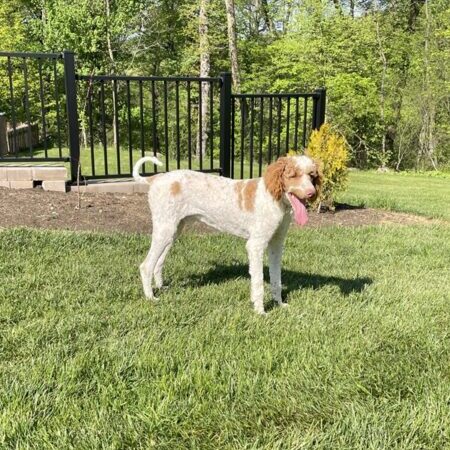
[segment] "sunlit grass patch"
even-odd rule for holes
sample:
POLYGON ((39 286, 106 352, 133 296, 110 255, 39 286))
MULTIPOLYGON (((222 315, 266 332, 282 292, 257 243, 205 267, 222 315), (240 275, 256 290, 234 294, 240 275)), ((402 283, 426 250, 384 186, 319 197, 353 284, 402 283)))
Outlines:
POLYGON ((309 448, 415 448, 442 449, 448 446, 450 384, 448 326, 450 319, 448 289, 449 232, 447 227, 372 227, 311 229, 289 232, 283 266, 284 294, 291 307, 284 310, 274 308, 267 294, 268 317, 262 318, 252 312, 244 242, 225 235, 183 235, 168 258, 165 274, 170 287, 161 293, 159 303, 148 303, 143 297, 138 268, 148 249, 149 238, 133 235, 7 230, 0 232, 0 444, 5 448, 309 448))

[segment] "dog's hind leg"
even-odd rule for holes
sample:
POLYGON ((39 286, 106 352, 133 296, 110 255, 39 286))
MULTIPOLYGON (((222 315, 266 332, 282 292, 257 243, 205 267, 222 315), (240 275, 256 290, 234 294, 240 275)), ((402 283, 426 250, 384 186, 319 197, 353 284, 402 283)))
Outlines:
POLYGON ((163 287, 163 277, 162 273, 165 260, 174 242, 183 229, 190 220, 189 218, 184 218, 177 224, 175 233, 172 241, 166 248, 159 258, 156 264, 153 275, 155 282, 155 286, 158 290, 163 287))
MULTIPOLYGON (((145 295, 148 299, 155 299, 152 287, 152 279, 153 275, 157 269, 161 272, 164 259, 173 243, 176 237, 177 226, 174 224, 166 224, 161 227, 154 227, 152 238, 152 242, 150 250, 146 258, 140 267, 140 271, 145 295), (160 265, 158 269, 158 264, 161 259, 160 265)), ((158 280, 156 280, 157 284, 158 286, 158 280)))
POLYGON ((163 252, 159 258, 157 262, 153 273, 154 276, 155 286, 158 290, 159 289, 163 287, 163 278, 162 274, 164 262, 176 238, 175 234, 173 241, 169 244, 168 244, 163 252))

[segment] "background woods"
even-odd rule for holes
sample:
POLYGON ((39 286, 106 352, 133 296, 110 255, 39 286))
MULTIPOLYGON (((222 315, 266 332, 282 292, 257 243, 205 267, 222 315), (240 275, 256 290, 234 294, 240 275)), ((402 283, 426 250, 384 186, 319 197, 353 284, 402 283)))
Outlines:
MULTIPOLYGON (((450 63, 450 7, 446 0, 322 0, 197 0, 24 0, 13 2, 0 0, 0 44, 3 50, 56 52, 67 48, 76 52, 78 69, 84 75, 121 73, 131 75, 190 75, 213 76, 224 70, 232 71, 234 92, 309 92, 322 85, 328 89, 327 119, 345 135, 351 147, 351 163, 357 167, 430 168, 439 168, 448 164, 450 141, 450 86, 448 70, 450 63)), ((197 137, 197 154, 207 146, 208 110, 200 111, 203 134, 197 137)), ((0 111, 6 110, 7 83, 4 70, 0 74, 0 111)), ((113 98, 111 116, 120 118, 124 112, 115 110, 113 98)), ((208 98, 209 84, 201 85, 203 98, 208 98)))

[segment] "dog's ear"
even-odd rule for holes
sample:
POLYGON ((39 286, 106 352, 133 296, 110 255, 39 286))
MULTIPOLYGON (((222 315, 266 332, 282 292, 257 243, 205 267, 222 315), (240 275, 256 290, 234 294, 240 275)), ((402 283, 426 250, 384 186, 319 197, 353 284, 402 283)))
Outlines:
POLYGON ((283 175, 284 176, 288 161, 288 157, 281 157, 276 161, 269 165, 264 175, 264 181, 267 191, 273 196, 275 200, 279 201, 282 197, 284 189, 283 175))

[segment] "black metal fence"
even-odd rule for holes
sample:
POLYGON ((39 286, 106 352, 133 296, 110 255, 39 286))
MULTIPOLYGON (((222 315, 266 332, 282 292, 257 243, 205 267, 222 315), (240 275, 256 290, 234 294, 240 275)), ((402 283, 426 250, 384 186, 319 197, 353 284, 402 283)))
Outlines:
POLYGON ((0 161, 40 162, 61 161, 69 161, 69 153, 64 154, 65 138, 67 131, 67 123, 65 107, 64 66, 66 61, 63 54, 41 53, 24 53, 0 52, 0 111, 4 116, 3 125, 6 129, 0 130, 5 136, 3 146, 0 150, 0 161))
MULTIPOLYGON (((79 95, 84 99, 84 106, 81 110, 81 148, 89 151, 89 156, 83 159, 89 163, 82 167, 84 176, 88 178, 130 177, 135 161, 146 153, 159 155, 163 162, 165 171, 183 168, 212 172, 220 172, 221 166, 219 159, 220 101, 221 78, 167 77, 114 76, 77 76, 79 95)), ((152 165, 150 172, 144 165, 144 172, 148 174, 157 172, 157 167, 152 165)))
MULTIPOLYGON (((310 132, 324 123, 325 105, 325 90, 318 90, 312 93, 282 94, 232 94, 230 73, 223 73, 218 77, 203 78, 189 77, 147 77, 85 74, 76 74, 74 53, 66 51, 60 54, 14 53, 0 52, 0 109, 6 117, 6 143, 2 147, 0 119, 0 162, 70 162, 71 180, 75 181, 80 174, 82 179, 121 178, 130 177, 134 163, 140 157, 150 153, 158 156, 164 163, 164 171, 185 168, 207 172, 217 172, 224 176, 246 178, 261 174, 264 166, 286 152, 305 147, 310 132)), ((157 172, 157 166, 143 167, 147 176, 157 172)))
POLYGON ((231 106, 231 177, 243 178, 256 176, 261 176, 263 167, 272 161, 292 150, 296 151, 306 146, 311 129, 319 128, 324 121, 325 101, 325 90, 318 90, 313 93, 281 94, 238 94, 232 95, 231 106))

